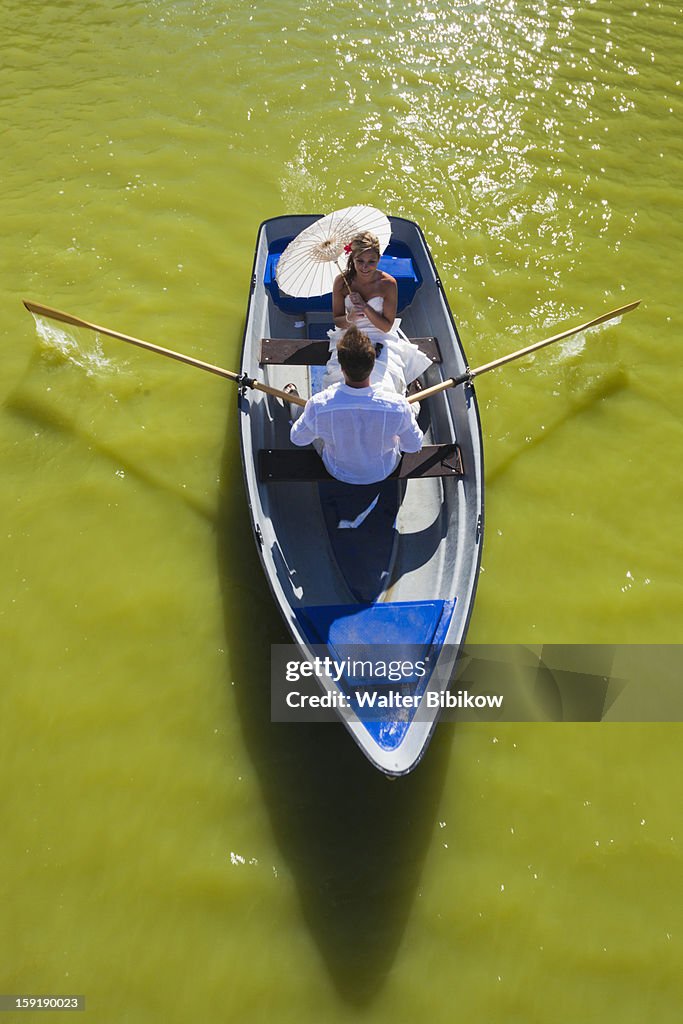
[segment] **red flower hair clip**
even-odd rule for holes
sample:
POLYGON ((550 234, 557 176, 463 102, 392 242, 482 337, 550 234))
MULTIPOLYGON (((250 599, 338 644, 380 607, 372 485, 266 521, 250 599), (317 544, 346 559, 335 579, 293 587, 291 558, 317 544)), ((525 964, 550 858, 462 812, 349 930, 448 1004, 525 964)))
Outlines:
POLYGON ((347 254, 351 253, 352 249, 352 248, 351 244, 346 244, 344 247, 344 252, 347 254))

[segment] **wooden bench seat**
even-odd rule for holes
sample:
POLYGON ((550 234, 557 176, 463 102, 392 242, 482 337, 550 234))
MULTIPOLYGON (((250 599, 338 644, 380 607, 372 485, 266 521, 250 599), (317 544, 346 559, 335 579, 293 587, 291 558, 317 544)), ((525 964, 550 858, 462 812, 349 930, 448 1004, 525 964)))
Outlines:
MULTIPOLYGON (((333 479, 327 471, 320 457, 313 448, 292 448, 286 449, 259 449, 257 467, 260 482, 270 483, 316 481, 333 479)), ((450 443, 423 447, 420 452, 403 454, 401 462, 390 478, 409 479, 433 477, 457 477, 463 475, 461 452, 457 444, 450 443)))
MULTIPOLYGON (((329 356, 329 340, 264 338, 261 340, 260 365, 325 365, 329 356)), ((442 362, 437 337, 430 337, 409 339, 435 363, 442 362)))

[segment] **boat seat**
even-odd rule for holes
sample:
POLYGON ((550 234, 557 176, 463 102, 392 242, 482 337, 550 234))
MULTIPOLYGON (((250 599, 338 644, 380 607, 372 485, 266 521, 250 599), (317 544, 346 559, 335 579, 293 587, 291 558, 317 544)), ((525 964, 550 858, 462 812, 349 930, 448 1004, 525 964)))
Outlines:
MULTIPOLYGON (((326 469, 318 453, 312 447, 286 449, 259 449, 257 463, 259 480, 266 483, 319 481, 333 479, 326 469)), ((442 477, 458 477, 464 474, 460 447, 454 443, 424 446, 420 452, 403 454, 401 461, 389 478, 408 479, 442 477)))
MULTIPOLYGON (((322 340, 270 338, 262 338, 259 365, 325 365, 329 357, 329 343, 327 339, 322 340)), ((437 337, 427 337, 410 339, 434 363, 442 363, 437 337)))

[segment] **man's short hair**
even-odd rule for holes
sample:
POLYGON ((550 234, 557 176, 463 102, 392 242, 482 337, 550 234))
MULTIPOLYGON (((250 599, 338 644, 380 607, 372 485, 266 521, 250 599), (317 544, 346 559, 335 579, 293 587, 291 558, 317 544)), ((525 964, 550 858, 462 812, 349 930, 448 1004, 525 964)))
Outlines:
POLYGON ((368 377, 374 368, 376 356, 375 349, 367 334, 352 326, 345 333, 338 343, 337 348, 339 363, 343 371, 353 383, 363 381, 368 377))

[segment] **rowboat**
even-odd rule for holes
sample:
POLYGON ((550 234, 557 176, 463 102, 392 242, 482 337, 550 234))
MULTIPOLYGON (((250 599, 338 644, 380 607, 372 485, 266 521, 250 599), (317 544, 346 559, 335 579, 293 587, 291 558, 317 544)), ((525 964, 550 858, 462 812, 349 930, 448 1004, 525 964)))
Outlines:
MULTIPOLYGON (((441 713, 472 611, 482 551, 484 482, 481 428, 474 386, 468 381, 422 401, 419 420, 426 437, 422 454, 404 457, 395 475, 380 484, 358 487, 331 480, 313 449, 295 449, 289 440, 290 410, 280 398, 242 387, 238 400, 242 462, 251 520, 258 553, 275 601, 302 660, 315 667, 318 688, 369 760, 388 777, 408 774, 421 759, 441 713), (404 667, 387 673, 387 664, 404 667)), ((318 218, 310 215, 292 215, 265 220, 258 231, 242 352, 241 373, 279 389, 292 380, 304 399, 320 388, 328 349, 327 330, 333 326, 330 295, 305 300, 280 293, 274 272, 287 243, 318 218)), ((426 240, 415 222, 390 217, 392 235, 379 266, 397 279, 401 328, 433 360, 423 379, 424 387, 468 373, 467 361, 426 240)))
MULTIPOLYGON (((403 328, 428 356, 419 422, 427 439, 420 454, 406 455, 389 479, 365 488, 332 481, 314 449, 294 449, 289 440, 291 396, 282 389, 289 379, 297 384, 300 395, 309 396, 320 388, 329 350, 327 331, 332 324, 331 295, 302 299, 279 293, 275 268, 291 240, 321 218, 299 214, 264 221, 258 233, 239 373, 27 299, 23 303, 31 313, 111 337, 239 384, 239 423, 244 476, 254 535, 267 580, 302 661, 300 676, 307 678, 313 668, 322 694, 299 696, 333 708, 369 760, 388 777, 408 774, 420 761, 443 707, 482 706, 456 702, 448 691, 472 611, 480 565, 483 528, 483 464, 481 430, 473 383, 475 378, 560 341, 617 319, 640 306, 638 299, 474 368, 469 367, 425 239, 416 223, 394 217, 383 227, 389 242, 379 266, 396 277, 403 328)), ((271 675, 272 696, 278 676, 271 675)))

